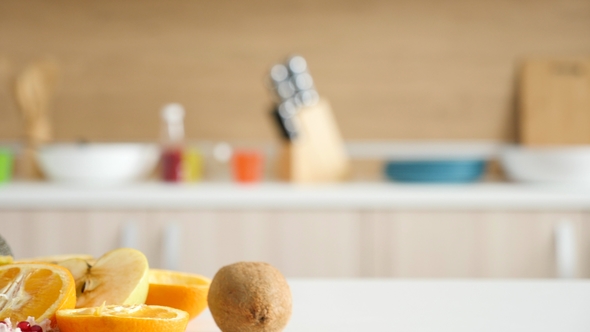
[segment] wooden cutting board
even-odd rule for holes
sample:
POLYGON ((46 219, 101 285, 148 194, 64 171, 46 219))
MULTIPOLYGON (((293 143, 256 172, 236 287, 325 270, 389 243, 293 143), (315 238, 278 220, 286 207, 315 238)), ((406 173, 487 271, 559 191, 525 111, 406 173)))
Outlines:
POLYGON ((538 59, 526 61, 523 65, 521 74, 519 100, 519 140, 521 144, 530 146, 590 144, 590 58, 582 59, 538 59))

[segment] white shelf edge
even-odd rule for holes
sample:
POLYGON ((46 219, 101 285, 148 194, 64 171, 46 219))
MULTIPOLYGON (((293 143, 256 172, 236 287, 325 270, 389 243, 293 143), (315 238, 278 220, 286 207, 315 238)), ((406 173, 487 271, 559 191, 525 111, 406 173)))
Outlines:
POLYGON ((266 183, 248 186, 225 183, 199 183, 191 185, 175 185, 160 183, 145 183, 113 188, 95 188, 58 185, 47 183, 21 183, 15 182, 0 186, 0 210, 49 209, 127 209, 156 210, 175 209, 224 210, 248 210, 259 209, 274 210, 299 209, 330 210, 334 209, 353 210, 470 210, 521 210, 525 211, 590 210, 590 187, 574 187, 531 185, 504 183, 484 183, 464 185, 407 185, 391 183, 351 183, 303 186, 280 183, 266 183))

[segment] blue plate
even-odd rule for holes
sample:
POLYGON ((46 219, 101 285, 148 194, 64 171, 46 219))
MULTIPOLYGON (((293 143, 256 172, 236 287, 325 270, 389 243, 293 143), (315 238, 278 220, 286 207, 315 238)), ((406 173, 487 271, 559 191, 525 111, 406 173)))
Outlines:
POLYGON ((392 180, 403 182, 436 183, 465 183, 474 182, 480 179, 485 171, 486 161, 478 159, 476 160, 442 160, 420 161, 391 161, 386 163, 385 168, 385 173, 388 178, 392 180))

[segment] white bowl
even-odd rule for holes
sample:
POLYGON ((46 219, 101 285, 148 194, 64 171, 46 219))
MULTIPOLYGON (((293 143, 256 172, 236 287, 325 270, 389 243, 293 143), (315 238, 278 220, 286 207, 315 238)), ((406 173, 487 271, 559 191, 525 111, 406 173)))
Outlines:
POLYGON ((542 147, 536 148, 512 146, 504 148, 500 156, 502 165, 507 175, 511 180, 523 182, 545 183, 590 184, 590 146, 562 147, 542 147))
POLYGON ((77 144, 71 143, 62 144, 48 144, 38 148, 37 157, 41 169, 48 179, 55 181, 76 184, 105 186, 129 183, 144 178, 154 169, 159 157, 159 147, 154 144, 128 143, 81 143, 77 144))

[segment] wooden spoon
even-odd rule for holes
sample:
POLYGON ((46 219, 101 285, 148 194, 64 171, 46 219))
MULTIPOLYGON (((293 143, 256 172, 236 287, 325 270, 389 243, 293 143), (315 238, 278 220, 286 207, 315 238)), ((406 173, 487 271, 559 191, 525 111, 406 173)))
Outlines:
POLYGON ((15 98, 18 106, 23 116, 25 127, 26 148, 23 155, 22 166, 23 176, 26 178, 39 178, 41 174, 36 164, 35 157, 35 150, 41 144, 51 141, 53 136, 49 119, 49 106, 57 83, 58 71, 56 63, 48 61, 40 61, 32 64, 27 67, 17 76, 15 84, 15 98))

